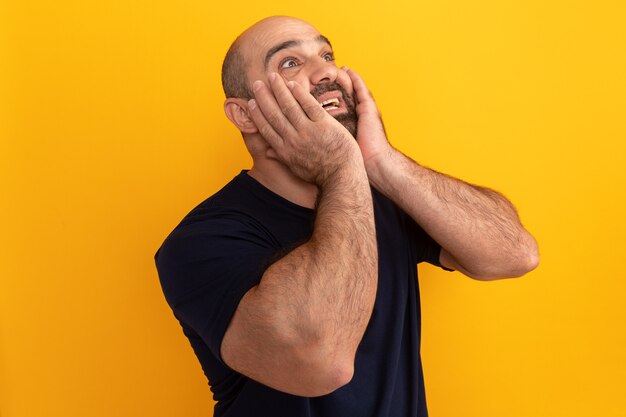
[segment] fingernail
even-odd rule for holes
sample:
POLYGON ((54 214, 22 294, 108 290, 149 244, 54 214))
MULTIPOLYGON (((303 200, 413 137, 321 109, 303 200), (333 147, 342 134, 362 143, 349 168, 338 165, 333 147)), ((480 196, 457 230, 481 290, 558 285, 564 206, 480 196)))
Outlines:
POLYGON ((256 107, 256 103, 255 99, 252 99, 248 101, 248 105, 251 110, 255 109, 256 107))
POLYGON ((275 81, 275 80, 277 76, 277 74, 275 73, 270 73, 269 78, 271 81, 275 81))
POLYGON ((346 66, 342 66, 342 68, 344 71, 348 71, 350 69, 346 66))
POLYGON ((259 80, 256 80, 253 84, 253 90, 255 91, 257 91, 262 87, 263 83, 263 82, 259 80))
POLYGON ((294 88, 295 87, 295 83, 294 81, 291 81, 287 82, 287 85, 290 90, 294 88))

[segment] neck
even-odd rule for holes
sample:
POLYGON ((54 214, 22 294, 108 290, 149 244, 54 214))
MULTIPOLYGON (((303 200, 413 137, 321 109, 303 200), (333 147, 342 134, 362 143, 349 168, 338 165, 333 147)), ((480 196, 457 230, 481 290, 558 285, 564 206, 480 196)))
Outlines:
POLYGON ((255 160, 252 168, 248 171, 248 175, 273 192, 293 203, 308 208, 314 208, 318 193, 318 189, 316 185, 306 182, 295 176, 284 164, 272 159, 264 159, 260 160, 255 160))

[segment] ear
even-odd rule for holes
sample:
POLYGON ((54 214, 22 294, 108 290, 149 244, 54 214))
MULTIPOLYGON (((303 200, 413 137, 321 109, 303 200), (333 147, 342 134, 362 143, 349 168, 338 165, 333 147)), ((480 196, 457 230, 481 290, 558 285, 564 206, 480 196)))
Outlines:
POLYGON ((255 133, 259 131, 251 118, 250 118, 247 100, 238 98, 227 98, 224 103, 224 110, 227 117, 242 133, 255 133))

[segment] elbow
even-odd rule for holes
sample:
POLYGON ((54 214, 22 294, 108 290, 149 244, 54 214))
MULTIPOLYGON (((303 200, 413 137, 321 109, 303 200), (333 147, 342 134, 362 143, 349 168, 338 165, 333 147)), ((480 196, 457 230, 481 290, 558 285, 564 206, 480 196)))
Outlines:
POLYGON ((523 276, 530 272, 538 267, 539 263, 539 257, 537 253, 530 253, 521 256, 518 262, 514 264, 514 267, 509 269, 506 273, 502 274, 501 278, 518 278, 523 276))
POLYGON ((537 268, 539 264, 540 261, 538 249, 538 248, 535 242, 533 249, 532 247, 532 249, 528 251, 528 253, 526 257, 526 269, 524 273, 524 274, 533 270, 537 268))
POLYGON ((320 383, 309 396, 314 397, 327 395, 348 384, 352 380, 354 373, 354 367, 352 363, 344 362, 343 363, 331 364, 324 366, 325 369, 320 369, 320 383))
POLYGON ((327 395, 346 385, 352 380, 354 373, 354 356, 350 357, 340 358, 340 356, 329 352, 328 345, 326 347, 311 349, 306 349, 306 354, 297 354, 300 358, 296 371, 300 375, 295 378, 300 381, 291 393, 295 395, 307 397, 317 397, 327 395))
POLYGON ((288 386, 277 388, 280 390, 293 395, 304 397, 318 397, 327 395, 346 385, 352 380, 354 373, 354 366, 347 363, 341 363, 335 364, 330 363, 313 367, 308 364, 302 364, 302 369, 295 370, 296 374, 293 379, 299 381, 288 386))
POLYGON ((533 244, 524 249, 519 251, 515 256, 510 256, 507 261, 496 267, 491 268, 479 274, 473 274, 471 277, 478 280, 486 281, 490 281, 509 278, 520 278, 538 267, 539 263, 539 257, 538 248, 533 238, 533 244))
POLYGON ((520 277, 537 268, 539 264, 539 257, 538 246, 534 238, 529 235, 530 242, 526 245, 525 249, 520 251, 518 258, 517 266, 514 277, 520 277))
POLYGON ((344 357, 328 352, 328 348, 323 348, 318 350, 318 354, 316 355, 319 360, 314 360, 314 363, 302 364, 310 369, 313 375, 311 379, 313 383, 309 386, 303 387, 307 391, 307 397, 315 397, 327 395, 348 384, 352 379, 354 375, 354 357, 344 357), (334 356, 335 360, 328 360, 334 356))

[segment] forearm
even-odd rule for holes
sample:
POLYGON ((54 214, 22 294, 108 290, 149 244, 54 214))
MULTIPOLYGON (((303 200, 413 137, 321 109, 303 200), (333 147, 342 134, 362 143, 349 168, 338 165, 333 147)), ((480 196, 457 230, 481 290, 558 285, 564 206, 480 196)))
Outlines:
POLYGON ((265 273, 257 289, 257 300, 273 306, 275 329, 292 340, 284 340, 287 344, 310 354, 319 355, 321 360, 335 359, 340 362, 345 358, 353 358, 371 315, 377 287, 377 250, 371 193, 366 173, 362 165, 357 169, 344 169, 336 173, 321 187, 313 233, 311 239, 269 267, 265 273))
POLYGON ((376 165, 368 167, 368 173, 374 186, 395 202, 406 212, 453 257, 457 264, 462 266, 464 272, 475 278, 483 279, 519 276, 535 267, 538 258, 536 242, 520 223, 516 210, 508 200, 493 190, 476 186, 426 168, 418 164, 399 152, 392 150, 384 160, 379 160, 376 165))

